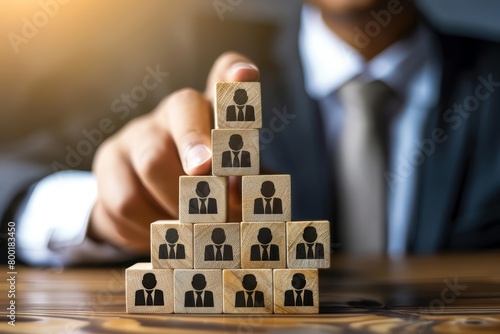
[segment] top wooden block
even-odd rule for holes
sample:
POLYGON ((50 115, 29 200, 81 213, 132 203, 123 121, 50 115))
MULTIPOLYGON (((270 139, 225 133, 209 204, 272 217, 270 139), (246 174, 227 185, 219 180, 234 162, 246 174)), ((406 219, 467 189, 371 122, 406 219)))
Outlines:
POLYGON ((215 100, 216 128, 237 128, 241 129, 248 128, 253 128, 257 129, 262 127, 261 89, 259 82, 220 82, 216 84, 215 100))

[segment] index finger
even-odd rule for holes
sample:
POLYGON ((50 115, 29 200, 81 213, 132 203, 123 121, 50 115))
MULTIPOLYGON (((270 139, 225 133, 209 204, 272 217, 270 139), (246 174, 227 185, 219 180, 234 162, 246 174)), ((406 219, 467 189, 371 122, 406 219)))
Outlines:
POLYGON ((213 104, 215 87, 217 82, 249 82, 258 81, 260 73, 256 65, 246 57, 236 52, 226 52, 220 56, 215 62, 208 77, 205 93, 206 98, 213 104))

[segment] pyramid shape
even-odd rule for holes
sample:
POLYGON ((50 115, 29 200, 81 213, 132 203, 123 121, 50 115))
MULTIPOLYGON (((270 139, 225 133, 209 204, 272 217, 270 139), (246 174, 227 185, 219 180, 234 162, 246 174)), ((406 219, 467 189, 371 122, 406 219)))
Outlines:
POLYGON ((318 268, 330 268, 330 225, 328 221, 291 221, 291 175, 259 175, 259 130, 262 126, 262 116, 260 82, 243 82, 229 83, 221 82, 216 85, 215 116, 216 129, 212 130, 212 176, 181 176, 179 182, 179 221, 158 221, 151 224, 151 263, 138 263, 126 269, 126 309, 131 313, 319 313, 319 295, 318 268), (228 176, 242 176, 242 222, 228 223, 228 176))

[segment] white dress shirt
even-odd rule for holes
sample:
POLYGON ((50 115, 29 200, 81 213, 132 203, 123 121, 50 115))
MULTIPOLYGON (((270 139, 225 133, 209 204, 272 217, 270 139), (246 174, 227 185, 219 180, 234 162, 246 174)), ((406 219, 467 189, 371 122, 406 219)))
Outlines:
POLYGON ((133 255, 120 250, 108 244, 97 243, 86 237, 89 215, 97 194, 97 186, 95 178, 90 172, 72 171, 65 171, 56 173, 46 177, 33 186, 31 194, 21 206, 15 219, 18 223, 17 246, 19 258, 28 264, 60 266, 71 264, 114 262, 131 259, 133 255))
POLYGON ((323 118, 328 150, 334 167, 339 135, 344 123, 345 111, 337 95, 339 87, 356 77, 367 81, 380 80, 390 87, 403 102, 390 130, 393 140, 391 144, 389 168, 386 175, 391 177, 387 204, 388 240, 388 253, 395 255, 404 253, 407 242, 408 230, 414 196, 416 172, 401 172, 412 156, 419 150, 424 122, 430 111, 437 102, 440 80, 441 65, 437 53, 438 47, 431 32, 422 24, 408 37, 395 43, 369 61, 367 61, 351 47, 335 35, 325 24, 318 9, 309 5, 305 5, 302 12, 301 25, 299 36, 299 48, 304 72, 306 92, 314 99, 318 101, 323 118))

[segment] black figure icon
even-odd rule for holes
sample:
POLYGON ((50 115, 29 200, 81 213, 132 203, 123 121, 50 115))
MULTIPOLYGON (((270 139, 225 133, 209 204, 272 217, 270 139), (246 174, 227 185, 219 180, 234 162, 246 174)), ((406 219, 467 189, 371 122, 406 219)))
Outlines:
POLYGON ((294 289, 286 290, 284 298, 284 306, 314 306, 313 298, 313 294, 311 290, 304 289, 307 283, 304 274, 300 273, 295 273, 291 281, 291 284, 294 289))
POLYGON ((214 307, 213 291, 204 290, 207 284, 204 274, 195 274, 192 279, 191 283, 194 290, 186 291, 185 294, 185 300, 184 307, 214 307))
POLYGON ((251 246, 251 250, 250 261, 279 261, 279 249, 278 245, 274 244, 270 244, 273 237, 270 229, 266 227, 262 227, 259 231, 257 238, 260 244, 256 244, 251 246))
POLYGON ((245 291, 240 291, 236 292, 235 301, 235 307, 265 307, 264 299, 264 295, 262 291, 254 291, 257 286, 257 282, 256 277, 252 274, 248 274, 243 277, 242 285, 245 291))
POLYGON ((189 201, 189 214, 217 214, 217 199, 208 197, 211 191, 208 182, 204 181, 197 182, 196 191, 197 198, 191 198, 189 201))
POLYGON ((255 121, 255 117, 254 108, 252 105, 245 105, 248 101, 248 97, 246 89, 237 89, 234 93, 233 100, 236 105, 231 105, 227 107, 226 117, 226 121, 255 121))
POLYGON ((214 228, 211 235, 211 239, 213 243, 205 246, 204 259, 206 261, 233 261, 233 250, 232 246, 228 244, 224 244, 226 237, 224 229, 220 228, 214 228))
POLYGON ((251 167, 251 161, 250 152, 242 150, 244 143, 240 134, 234 134, 230 136, 229 144, 230 151, 224 151, 222 155, 222 167, 251 167))
POLYGON ((159 259, 185 259, 185 248, 183 244, 177 243, 179 237, 177 229, 173 228, 168 228, 165 234, 166 244, 161 244, 159 247, 159 259))
POLYGON ((142 286, 143 284, 144 289, 136 290, 135 297, 135 306, 164 306, 164 296, 162 291, 158 289, 154 289, 157 283, 155 275, 152 273, 147 273, 143 275, 142 286))
POLYGON ((301 243, 297 244, 296 249, 296 259, 324 259, 324 244, 315 242, 317 239, 317 232, 315 227, 309 226, 304 229, 302 236, 305 243, 301 243))
POLYGON ((276 191, 273 181, 263 181, 261 188, 261 194, 265 197, 255 199, 254 204, 254 214, 283 214, 282 205, 282 199, 275 197, 273 197, 276 191))

